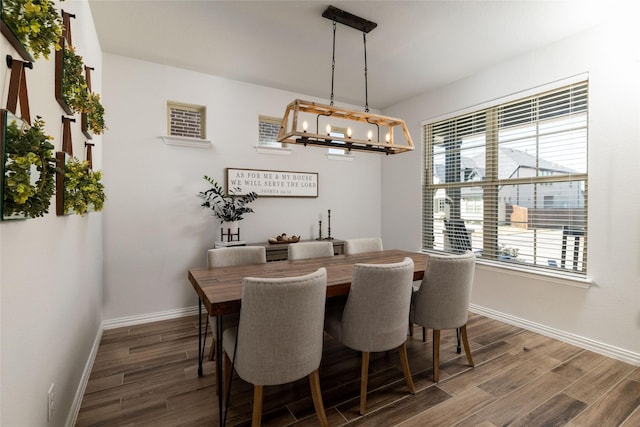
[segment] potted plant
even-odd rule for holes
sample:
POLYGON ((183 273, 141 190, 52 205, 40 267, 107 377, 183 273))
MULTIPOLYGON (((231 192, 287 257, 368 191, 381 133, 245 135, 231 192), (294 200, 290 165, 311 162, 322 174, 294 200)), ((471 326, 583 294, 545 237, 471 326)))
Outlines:
POLYGON ((74 157, 65 163, 64 170, 64 212, 68 212, 72 211, 76 214, 83 216, 89 209, 92 205, 94 211, 101 211, 104 206, 104 202, 106 198, 104 191, 104 185, 100 182, 102 177, 101 171, 95 171, 91 170, 87 161, 81 161, 74 157))
POLYGON ((243 214, 255 212, 247 205, 257 199, 258 195, 254 192, 247 193, 246 195, 237 195, 241 188, 237 187, 230 189, 226 195, 222 187, 213 179, 205 175, 203 178, 213 187, 203 192, 199 192, 199 196, 204 200, 201 206, 211 209, 215 217, 219 219, 221 224, 230 222, 229 227, 233 233, 237 228, 237 221, 243 220, 243 214))
POLYGON ((13 216, 18 217, 40 217, 47 213, 51 198, 55 192, 54 176, 55 172, 55 159, 53 155, 54 146, 49 142, 54 138, 44 133, 44 122, 40 117, 36 117, 34 124, 27 129, 19 127, 16 120, 7 123, 5 137, 5 159, 3 197, 2 213, 4 218, 13 216))
POLYGON ((37 59, 41 55, 48 59, 52 45, 57 51, 61 48, 59 42, 63 29, 62 19, 52 0, 2 0, 2 20, 9 28, 17 40, 37 59))

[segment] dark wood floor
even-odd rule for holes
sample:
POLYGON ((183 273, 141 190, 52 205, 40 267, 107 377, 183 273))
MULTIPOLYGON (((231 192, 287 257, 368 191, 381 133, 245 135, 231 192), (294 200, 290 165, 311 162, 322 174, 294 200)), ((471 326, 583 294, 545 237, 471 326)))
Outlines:
MULTIPOLYGON (((444 331, 441 352, 441 379, 438 385, 432 382, 431 341, 422 342, 420 329, 408 341, 409 362, 417 390, 415 395, 409 394, 401 372, 397 352, 371 355, 368 403, 369 413, 363 417, 358 415, 359 373, 360 360, 356 352, 348 350, 327 336, 320 370, 322 393, 330 425, 405 426, 626 426, 640 426, 640 368, 472 313, 468 328, 475 368, 467 367, 465 356, 455 353, 455 334, 444 331)), ((206 363, 204 377, 197 376, 197 317, 190 317, 105 331, 78 416, 77 426, 194 426, 217 425, 217 402, 212 362, 206 363)), ((290 385, 265 387, 263 426, 295 426, 317 425, 306 378, 290 385)), ((227 425, 250 425, 252 387, 235 377, 227 425)))

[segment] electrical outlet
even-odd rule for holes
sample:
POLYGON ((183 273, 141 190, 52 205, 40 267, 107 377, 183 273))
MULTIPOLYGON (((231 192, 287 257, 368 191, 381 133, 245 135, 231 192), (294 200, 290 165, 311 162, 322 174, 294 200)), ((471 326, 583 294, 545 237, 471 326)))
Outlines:
POLYGON ((47 417, 48 422, 51 422, 53 418, 54 410, 55 388, 54 390, 55 384, 52 383, 49 388, 48 393, 48 419, 47 417))

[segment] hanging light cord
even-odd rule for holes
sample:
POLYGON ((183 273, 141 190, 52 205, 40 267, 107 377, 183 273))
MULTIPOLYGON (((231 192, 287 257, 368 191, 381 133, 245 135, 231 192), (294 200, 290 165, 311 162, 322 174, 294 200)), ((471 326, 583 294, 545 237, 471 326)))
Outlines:
POLYGON ((367 64, 366 43, 366 34, 364 31, 363 34, 364 56, 364 69, 365 91, 365 112, 369 112, 368 103, 368 95, 367 74, 367 64))
POLYGON ((334 106, 334 86, 335 64, 335 51, 336 29, 336 20, 334 20, 333 23, 333 42, 332 63, 331 84, 330 106, 334 106))

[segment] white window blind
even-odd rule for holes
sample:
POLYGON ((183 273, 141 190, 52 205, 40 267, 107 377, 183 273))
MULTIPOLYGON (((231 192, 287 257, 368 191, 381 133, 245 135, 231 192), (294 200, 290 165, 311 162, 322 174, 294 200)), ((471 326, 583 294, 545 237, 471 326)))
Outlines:
POLYGON ((423 248, 454 253, 472 250, 488 261, 515 265, 526 268, 543 269, 585 275, 587 266, 587 207, 588 83, 583 81, 532 96, 424 125, 423 248))

